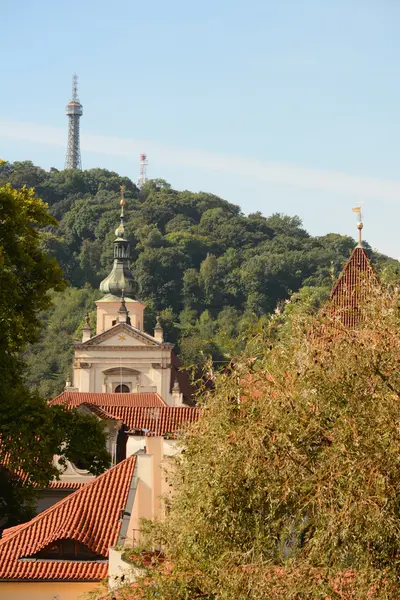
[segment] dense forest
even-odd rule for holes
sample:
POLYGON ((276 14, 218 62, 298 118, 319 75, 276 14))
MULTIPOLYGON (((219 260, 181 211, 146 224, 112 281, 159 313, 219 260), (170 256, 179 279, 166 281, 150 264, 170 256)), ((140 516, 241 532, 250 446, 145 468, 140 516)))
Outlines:
MULTIPOLYGON (((353 238, 332 233, 318 237, 309 236, 299 217, 282 215, 278 211, 267 218, 258 212, 245 216, 239 207, 210 193, 173 190, 165 180, 150 180, 139 190, 130 179, 103 169, 77 171, 52 169, 48 172, 27 161, 3 164, 0 168, 0 185, 9 182, 16 188, 34 187, 38 196, 48 203, 50 213, 58 219, 58 227, 48 225, 42 237, 42 247, 59 262, 70 285, 62 292, 53 294, 53 306, 42 313, 43 328, 40 341, 25 353, 27 383, 48 398, 62 390, 71 364, 73 340, 78 338, 84 314, 88 309, 94 322, 94 301, 102 296, 97 287, 112 267, 114 231, 119 219, 119 202, 120 186, 125 185, 126 211, 126 231, 131 243, 131 268, 137 282, 137 297, 147 305, 145 329, 151 333, 158 313, 164 327, 166 340, 176 343, 176 349, 185 365, 201 364, 210 355, 217 364, 224 364, 241 349, 252 327, 267 314, 283 310, 288 300, 316 306, 327 298, 331 285, 355 244, 353 238)), ((399 262, 375 252, 372 257, 378 271, 386 276, 396 276, 399 262)))

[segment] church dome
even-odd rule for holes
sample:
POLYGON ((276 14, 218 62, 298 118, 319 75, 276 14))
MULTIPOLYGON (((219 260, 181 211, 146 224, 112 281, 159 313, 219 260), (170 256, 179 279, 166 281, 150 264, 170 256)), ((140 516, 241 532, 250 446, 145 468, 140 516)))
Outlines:
POLYGON ((123 295, 126 297, 133 297, 137 290, 137 286, 129 267, 130 252, 129 241, 125 239, 124 218, 124 207, 125 203, 124 194, 124 187, 121 185, 121 208, 120 223, 115 233, 117 237, 114 241, 114 260, 112 269, 110 273, 100 284, 100 290, 104 293, 119 297, 123 295))

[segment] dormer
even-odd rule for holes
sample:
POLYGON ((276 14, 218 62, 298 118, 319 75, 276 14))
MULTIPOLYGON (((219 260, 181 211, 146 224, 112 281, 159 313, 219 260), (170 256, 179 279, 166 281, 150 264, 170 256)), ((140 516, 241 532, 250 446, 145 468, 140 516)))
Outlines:
POLYGON ((30 556, 23 557, 19 560, 62 560, 91 561, 106 560, 105 557, 92 551, 89 547, 82 543, 73 539, 59 539, 48 544, 38 552, 30 556))

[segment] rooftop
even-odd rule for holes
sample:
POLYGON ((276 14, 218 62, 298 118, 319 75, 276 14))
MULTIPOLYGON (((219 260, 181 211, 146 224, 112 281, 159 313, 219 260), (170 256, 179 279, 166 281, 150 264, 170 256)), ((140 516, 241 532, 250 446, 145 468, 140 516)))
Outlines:
POLYGON ((358 307, 367 297, 372 284, 377 282, 377 278, 373 270, 370 260, 365 251, 361 246, 357 246, 353 250, 330 294, 330 303, 334 316, 339 316, 344 325, 351 327, 355 326, 359 317, 358 307))
POLYGON ((82 404, 90 404, 99 406, 108 412, 106 407, 115 406, 144 407, 162 407, 166 405, 160 395, 154 392, 128 393, 75 392, 65 391, 60 394, 50 401, 50 405, 57 405, 78 406, 82 404))
POLYGON ((136 456, 131 456, 40 514, 30 521, 4 531, 0 544, 0 580, 81 581, 99 581, 107 576, 108 564, 108 549, 117 543, 121 525, 121 510, 126 508, 129 491, 131 487, 136 460, 136 456), (50 545, 62 540, 72 540, 82 545, 99 558, 95 560, 87 559, 66 560, 41 558, 36 555, 50 545))

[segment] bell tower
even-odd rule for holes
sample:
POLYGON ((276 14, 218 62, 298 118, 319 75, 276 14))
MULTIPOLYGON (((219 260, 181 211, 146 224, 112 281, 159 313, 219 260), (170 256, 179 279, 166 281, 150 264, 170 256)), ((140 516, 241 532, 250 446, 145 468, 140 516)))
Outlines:
POLYGON ((128 309, 132 326, 139 330, 143 330, 144 305, 138 301, 134 299, 137 290, 137 286, 129 267, 130 251, 129 241, 125 238, 125 219, 124 210, 126 202, 124 194, 125 190, 124 186, 121 186, 121 193, 120 204, 121 208, 120 219, 120 223, 115 232, 116 237, 113 243, 114 249, 114 257, 113 266, 111 272, 100 284, 100 289, 105 295, 102 299, 96 302, 97 308, 97 324, 96 333, 98 334, 110 328, 118 322, 118 315, 121 304, 122 297, 128 309))
POLYGON ((161 325, 158 319, 153 334, 144 332, 143 320, 145 305, 134 298, 137 286, 129 267, 130 250, 128 241, 125 236, 125 206, 124 187, 121 187, 120 212, 120 222, 115 232, 113 265, 110 274, 100 283, 100 290, 105 294, 97 303, 97 317, 96 334, 93 335, 89 317, 87 315, 82 331, 82 340, 74 344, 73 385, 69 384, 67 390, 87 394, 112 394, 153 393, 159 395, 167 405, 174 406, 182 403, 182 395, 177 384, 173 363, 173 344, 165 341, 161 325))

